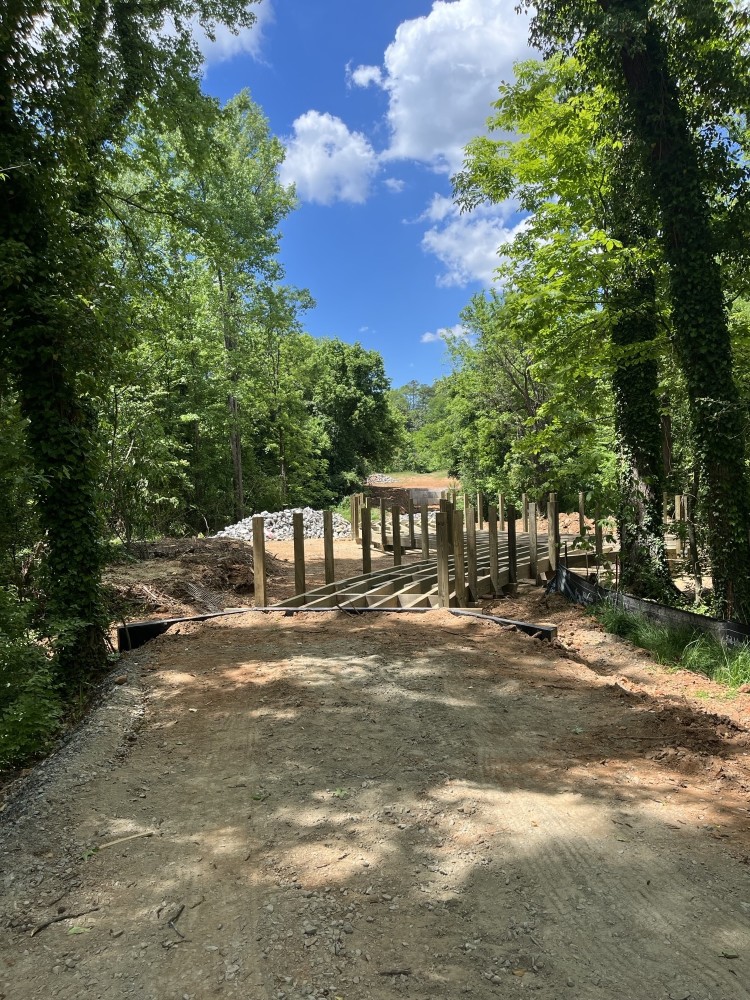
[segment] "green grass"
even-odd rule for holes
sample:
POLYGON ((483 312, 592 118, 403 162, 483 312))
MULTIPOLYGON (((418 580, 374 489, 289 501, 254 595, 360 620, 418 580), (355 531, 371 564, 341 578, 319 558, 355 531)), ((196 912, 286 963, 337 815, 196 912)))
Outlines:
POLYGON ((644 617, 626 612, 609 603, 601 603, 592 609, 594 615, 607 631, 627 639, 639 647, 649 651, 659 663, 690 670, 703 675, 732 689, 750 682, 750 646, 729 647, 712 636, 697 632, 690 628, 676 629, 657 624, 644 617))

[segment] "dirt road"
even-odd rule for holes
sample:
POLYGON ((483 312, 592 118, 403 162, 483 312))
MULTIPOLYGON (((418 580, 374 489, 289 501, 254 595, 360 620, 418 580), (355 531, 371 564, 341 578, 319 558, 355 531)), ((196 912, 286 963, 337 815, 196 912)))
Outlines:
MULTIPOLYGON (((327 615, 241 616, 178 629, 125 658, 128 682, 116 687, 65 749, 26 781, 1 814, 0 997, 182 1000, 218 996, 258 1000, 511 997, 677 1000, 739 1000, 750 996, 750 897, 747 696, 741 696, 721 714, 689 689, 592 627, 562 648, 444 612, 404 617, 327 615)), ((570 613, 552 603, 545 619, 570 613)))

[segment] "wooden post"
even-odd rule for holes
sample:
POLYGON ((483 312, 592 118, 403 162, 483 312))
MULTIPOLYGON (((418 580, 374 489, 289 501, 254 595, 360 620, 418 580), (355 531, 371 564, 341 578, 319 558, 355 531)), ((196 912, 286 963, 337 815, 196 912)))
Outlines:
POLYGON ((445 509, 448 519, 448 536, 449 554, 454 555, 454 541, 452 528, 453 520, 454 507, 449 498, 447 499, 445 509))
POLYGON ((325 579, 326 584, 333 583, 335 578, 334 563, 333 534, 333 522, 332 511, 324 509, 323 514, 324 542, 324 557, 325 579))
POLYGON ((523 533, 527 533, 529 529, 529 506, 528 495, 524 492, 522 495, 522 529, 523 533))
POLYGON ((264 524, 264 517, 255 515, 252 519, 253 537, 253 551, 254 601, 256 607, 265 607, 267 606, 265 545, 264 524))
POLYGON ((466 510, 467 510, 469 505, 469 501, 468 494, 464 491, 462 494, 462 507, 465 515, 466 510))
POLYGON ((597 506, 595 510, 595 517, 596 521, 595 526, 595 554, 597 562, 601 561, 603 557, 603 530, 601 520, 601 512, 599 507, 597 506))
POLYGON ((449 570, 448 561, 449 557, 448 546, 448 518, 445 512, 441 511, 436 518, 437 555, 438 577, 438 603, 441 608, 449 607, 449 570))
POLYGON ((538 583, 539 582, 538 561, 538 534, 537 511, 537 504, 533 502, 529 504, 529 542, 530 552, 529 577, 538 583))
POLYGON ((586 532, 585 517, 585 496, 584 492, 579 492, 579 535, 585 536, 586 532))
POLYGON ((497 509, 494 505, 490 505, 488 511, 489 564, 490 574, 492 589, 495 594, 499 594, 499 569, 498 546, 498 528, 497 509))
POLYGON ((426 560, 430 558, 429 533, 429 512, 427 503, 420 506, 421 522, 421 540, 422 558, 426 560))
POLYGON ((682 499, 681 494, 674 494, 674 519, 676 523, 682 520, 682 499))
POLYGON ((505 498, 502 493, 498 493, 498 518, 499 530, 504 532, 505 528, 506 513, 505 510, 505 498))
POLYGON ((356 497, 354 493, 350 497, 350 507, 351 537, 352 540, 356 540, 356 497))
POLYGON ((476 534, 476 525, 473 507, 469 506, 466 515, 467 553, 468 586, 469 596, 470 600, 475 601, 478 599, 478 582, 477 559, 476 534))
POLYGON ((464 533, 463 524, 464 518, 463 513, 454 510, 452 517, 453 523, 454 563, 455 587, 456 599, 459 607, 467 607, 467 602, 464 551, 464 533))
POLYGON ((482 492, 477 492, 477 515, 478 527, 481 531, 484 526, 484 498, 482 492))
POLYGON ((394 566, 400 566, 402 561, 401 552, 400 517, 400 505, 395 505, 391 507, 393 543, 393 562, 394 566))
POLYGON ((387 545, 387 513, 386 500, 381 497, 380 504, 380 515, 381 545, 384 553, 386 551, 387 545))
POLYGON ((666 491, 663 494, 663 523, 666 524, 668 520, 669 494, 666 491))
POLYGON ((364 505, 364 498, 363 494, 356 494, 355 513, 355 540, 359 543, 361 540, 361 512, 364 505))
POLYGON ((305 568, 304 537, 304 518, 302 512, 294 512, 293 517, 294 560, 295 570, 295 594, 299 595, 304 593, 306 589, 305 568))
POLYGON ((451 502, 455 510, 457 504, 457 500, 458 490, 453 488, 450 492, 450 496, 451 502))
POLYGON ((363 573, 370 573, 372 569, 371 550, 372 537, 371 524, 371 509, 366 505, 361 511, 362 519, 361 523, 362 555, 363 573))
POLYGON ((550 491, 547 511, 548 519, 548 551, 550 568, 553 572, 557 570, 559 549, 559 522, 557 498, 557 494, 550 491))
POLYGON ((511 592, 515 592, 517 584, 517 550, 516 527, 516 512, 512 505, 508 505, 507 511, 508 523, 508 563, 509 567, 508 588, 511 592))
POLYGON ((408 501, 408 517, 409 539, 409 547, 413 549, 416 548, 415 531, 414 508, 413 499, 410 497, 408 501))

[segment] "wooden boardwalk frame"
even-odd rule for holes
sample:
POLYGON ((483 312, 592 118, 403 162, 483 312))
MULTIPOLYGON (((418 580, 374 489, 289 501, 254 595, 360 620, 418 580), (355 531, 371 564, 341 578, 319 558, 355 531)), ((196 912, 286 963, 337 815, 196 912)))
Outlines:
MULTIPOLYGON (((439 607, 438 562, 435 557, 396 566, 391 566, 317 587, 278 603, 279 608, 311 609, 322 608, 391 608, 414 609, 439 607)), ((495 595, 512 582, 508 558, 508 533, 498 533, 497 587, 493 587, 490 542, 487 534, 477 535, 477 598, 495 595)), ((517 553, 517 579, 529 579, 532 560, 528 534, 518 534, 516 539, 517 553)), ((452 555, 448 560, 448 607, 460 607, 461 586, 457 592, 455 580, 456 558, 452 555)), ((534 578, 548 570, 550 562, 547 551, 547 535, 540 535, 537 540, 538 550, 534 578)), ((576 552, 569 555, 569 566, 586 565, 585 553, 576 552)), ((562 542, 572 541, 575 535, 563 536, 562 542)), ((431 546, 437 542, 433 536, 431 546)))

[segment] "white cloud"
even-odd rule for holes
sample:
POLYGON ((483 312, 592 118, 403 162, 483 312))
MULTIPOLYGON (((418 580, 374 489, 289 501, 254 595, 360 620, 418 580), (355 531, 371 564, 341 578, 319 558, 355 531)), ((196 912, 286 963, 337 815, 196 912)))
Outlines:
POLYGON ((372 84, 382 86, 383 81, 381 67, 369 65, 361 65, 352 70, 348 70, 349 80, 358 87, 366 87, 372 84))
POLYGON ((513 62, 532 54, 527 44, 528 20, 514 11, 515 0, 436 0, 429 15, 402 22, 384 55, 384 68, 379 82, 373 67, 358 67, 352 74, 352 80, 361 70, 361 79, 369 83, 379 83, 389 94, 388 122, 391 130, 390 147, 383 156, 390 159, 414 159, 429 163, 438 169, 452 172, 461 165, 464 145, 473 137, 483 131, 500 83, 511 78, 513 62))
MULTIPOLYGON (((439 287, 463 287, 473 281, 478 281, 486 285, 492 284, 495 270, 498 266, 502 245, 510 242, 524 226, 524 221, 509 226, 508 220, 518 207, 514 201, 510 200, 497 206, 482 207, 469 215, 461 215, 451 203, 450 210, 443 215, 436 212, 436 224, 426 231, 421 241, 422 249, 436 256, 445 269, 435 281, 439 287)), ((446 207, 442 202, 451 202, 443 198, 439 207, 441 211, 446 207)), ((431 208, 439 198, 436 194, 431 204, 431 208)), ((426 217, 430 219, 428 207, 426 217)))
POLYGON ((351 132, 342 120, 330 114, 311 110, 296 119, 293 124, 294 134, 285 140, 286 158, 280 169, 280 178, 284 184, 294 183, 300 199, 328 205, 336 201, 363 203, 368 196, 371 181, 378 168, 376 155, 368 140, 362 133, 351 132))
POLYGON ((251 8, 255 16, 255 23, 249 28, 244 28, 235 34, 225 25, 216 25, 214 30, 215 40, 211 41, 202 30, 194 18, 193 32, 196 43, 202 54, 207 68, 230 59, 241 54, 248 54, 257 60, 260 56, 265 30, 275 20, 271 0, 263 0, 262 3, 252 4, 251 8))
POLYGON ((387 177, 383 182, 385 187, 392 193, 399 193, 403 191, 405 187, 405 182, 404 180, 392 177, 387 177))
POLYGON ((469 332, 460 324, 456 324, 452 327, 442 328, 435 332, 427 332, 422 335, 419 342, 425 344, 439 342, 443 343, 450 339, 465 338, 469 336, 469 332))
POLYGON ((456 215, 456 209, 451 198, 435 193, 428 207, 420 217, 419 221, 440 222, 450 215, 456 215))

